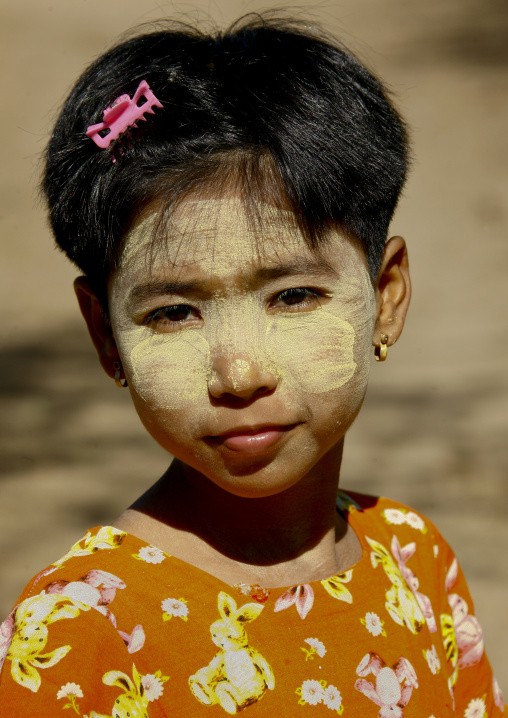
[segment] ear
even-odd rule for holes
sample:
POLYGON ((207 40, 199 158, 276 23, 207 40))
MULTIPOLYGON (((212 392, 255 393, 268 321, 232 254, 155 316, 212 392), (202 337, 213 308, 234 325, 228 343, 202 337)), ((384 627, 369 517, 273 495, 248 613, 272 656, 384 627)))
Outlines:
POLYGON ((136 688, 132 680, 124 673, 120 671, 114 670, 106 673, 103 677, 103 682, 105 685, 114 686, 121 688, 125 693, 136 693, 136 688))
POLYGON ((410 301, 411 293, 411 286, 407 250, 405 241, 402 237, 396 236, 388 240, 386 244, 375 288, 377 305, 377 314, 373 340, 373 346, 379 346, 381 335, 386 335, 388 339, 388 347, 396 342, 402 331, 410 301))
POLYGON ((263 605, 252 603, 243 605, 240 609, 239 608, 236 612, 234 616, 235 620, 241 624, 250 622, 256 619, 262 611, 264 607, 263 605))
POLYGON ((103 312, 100 301, 95 293, 92 289, 86 277, 80 276, 74 282, 74 289, 77 297, 81 312, 87 325, 90 336, 98 354, 100 362, 105 372, 113 379, 115 372, 113 366, 114 361, 120 361, 118 352, 110 324, 103 312))
POLYGON ((237 604, 231 596, 224 592, 220 592, 218 596, 218 609, 221 616, 226 619, 236 612, 237 608, 237 604))

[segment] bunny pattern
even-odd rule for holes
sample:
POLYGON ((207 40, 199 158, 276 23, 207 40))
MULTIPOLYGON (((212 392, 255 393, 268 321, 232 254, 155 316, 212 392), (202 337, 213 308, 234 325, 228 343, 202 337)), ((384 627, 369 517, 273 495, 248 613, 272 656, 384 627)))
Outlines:
POLYGON ((105 685, 114 686, 121 689, 122 692, 116 699, 113 707, 111 716, 106 716, 92 711, 89 718, 149 718, 147 708, 149 702, 142 681, 141 676, 133 663, 132 670, 133 678, 120 671, 111 671, 105 674, 102 680, 105 685))
POLYGON ((220 704, 227 713, 234 714, 251 704, 260 700, 267 689, 273 690, 275 683, 273 672, 269 664, 261 654, 249 645, 244 625, 255 620, 263 610, 263 606, 258 603, 248 603, 237 609, 237 604, 231 596, 221 591, 218 596, 218 608, 221 618, 213 623, 210 628, 212 640, 219 650, 210 663, 189 678, 189 684, 194 695, 200 702, 206 705, 220 704))
POLYGON ((307 583, 269 588, 244 584, 229 586, 218 578, 113 527, 93 528, 63 556, 31 581, 0 628, 0 715, 13 717, 144 718, 216 716, 241 713, 249 718, 280 716, 364 718, 501 718, 508 715, 486 656, 482 631, 463 575, 454 554, 429 520, 388 499, 339 493, 338 506, 362 544, 362 559, 342 573, 307 583))

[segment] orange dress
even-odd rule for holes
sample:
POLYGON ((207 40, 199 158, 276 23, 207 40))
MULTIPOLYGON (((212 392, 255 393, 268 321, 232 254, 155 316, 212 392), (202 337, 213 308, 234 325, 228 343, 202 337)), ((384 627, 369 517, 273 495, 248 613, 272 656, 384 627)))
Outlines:
POLYGON ((338 507, 359 537, 363 550, 362 559, 348 571, 321 581, 285 588, 265 589, 258 586, 232 586, 128 534, 110 527, 93 528, 63 556, 31 581, 0 629, 0 716, 50 718, 61 715, 94 718, 221 716, 245 711, 246 718, 261 716, 325 718, 333 713, 354 718, 444 718, 448 716, 479 718, 501 716, 505 705, 484 651, 482 634, 462 572, 453 553, 432 524, 418 513, 387 499, 339 492, 338 507))

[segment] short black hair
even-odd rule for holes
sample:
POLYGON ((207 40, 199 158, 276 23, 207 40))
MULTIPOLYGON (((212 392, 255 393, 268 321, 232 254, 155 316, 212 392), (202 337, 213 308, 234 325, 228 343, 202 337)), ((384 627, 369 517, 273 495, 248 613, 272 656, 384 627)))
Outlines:
POLYGON ((283 202, 293 213, 310 246, 316 249, 330 226, 339 226, 359 239, 366 253, 372 278, 377 274, 390 222, 408 169, 408 140, 405 125, 379 80, 336 40, 297 21, 249 14, 224 31, 207 34, 186 25, 169 23, 119 42, 90 65, 76 83, 62 109, 47 148, 42 188, 48 203, 51 224, 58 244, 88 277, 99 294, 104 292, 108 276, 117 266, 123 236, 140 211, 157 197, 164 196, 167 207, 189 192, 207 187, 241 186, 244 197, 283 202), (143 79, 164 107, 146 115, 147 121, 122 135, 106 149, 100 149, 85 133, 88 126, 102 121, 103 110, 122 94, 133 95, 143 79))

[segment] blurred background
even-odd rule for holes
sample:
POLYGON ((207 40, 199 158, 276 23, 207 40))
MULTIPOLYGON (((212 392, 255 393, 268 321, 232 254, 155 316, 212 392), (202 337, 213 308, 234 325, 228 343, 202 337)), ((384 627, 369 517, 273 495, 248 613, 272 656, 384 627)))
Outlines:
MULTIPOLYGON (((330 0, 326 2, 291 5, 294 15, 319 22, 339 36, 388 84, 412 130, 414 161, 411 177, 392 225, 392 234, 403 234, 409 243, 414 289, 413 302, 404 334, 384 364, 373 364, 368 399, 347 441, 342 487, 386 495, 423 511, 436 523, 455 550, 466 573, 485 634, 487 650, 502 688, 508 694, 508 449, 508 327, 506 306, 508 301, 508 2, 502 0, 330 0)), ((111 521, 163 472, 169 459, 145 432, 130 405, 129 396, 101 373, 71 290, 75 269, 54 249, 37 192, 41 155, 59 106, 77 75, 121 33, 133 25, 169 16, 206 26, 224 26, 244 13, 274 7, 245 0, 228 0, 172 4, 147 0, 2 0, 0 7, 0 42, 3 106, 1 115, 0 308, 0 617, 5 617, 28 578, 64 553, 86 528, 111 521)))

